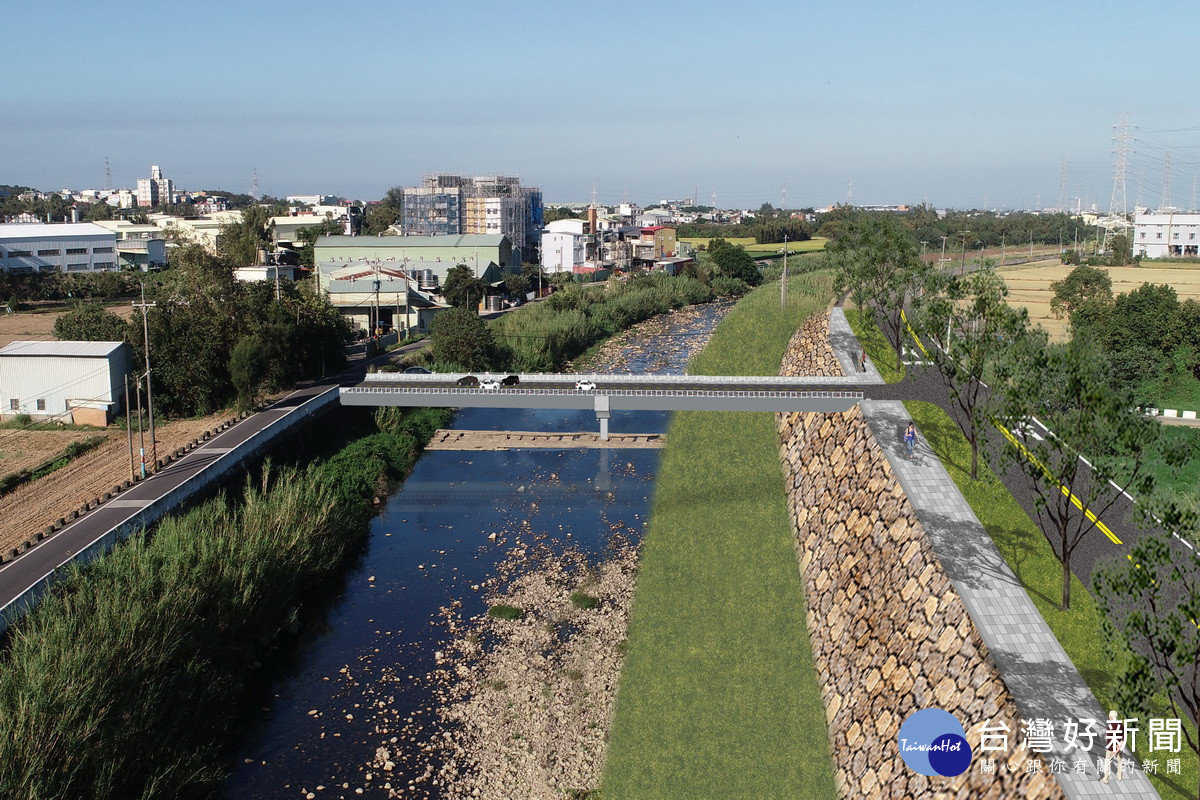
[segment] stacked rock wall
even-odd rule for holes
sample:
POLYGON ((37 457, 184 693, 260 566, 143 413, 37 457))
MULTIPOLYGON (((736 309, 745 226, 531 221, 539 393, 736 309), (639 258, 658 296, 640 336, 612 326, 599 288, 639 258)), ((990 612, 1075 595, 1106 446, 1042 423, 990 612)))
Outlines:
MULTIPOLYGON (((777 415, 789 502, 806 594, 806 617, 823 696, 839 791, 844 798, 1062 798, 1061 788, 1046 769, 1030 775, 1024 768, 1028 753, 1018 746, 1021 727, 1018 709, 965 608, 931 548, 924 531, 857 406, 841 414, 790 413, 777 415), (910 770, 899 756, 898 736, 901 725, 911 713, 930 706, 950 711, 963 725, 975 754, 970 769, 957 777, 926 777, 910 770), (998 753, 979 753, 979 726, 1007 724, 1011 749, 998 753), (997 756, 995 774, 984 774, 979 767, 983 756, 997 756)), ((810 319, 794 339, 783 364, 786 371, 811 361, 801 350, 821 324, 810 319)))
POLYGON ((839 376, 845 374, 830 344, 828 312, 818 312, 811 315, 793 335, 784 354, 779 375, 784 376, 839 376))

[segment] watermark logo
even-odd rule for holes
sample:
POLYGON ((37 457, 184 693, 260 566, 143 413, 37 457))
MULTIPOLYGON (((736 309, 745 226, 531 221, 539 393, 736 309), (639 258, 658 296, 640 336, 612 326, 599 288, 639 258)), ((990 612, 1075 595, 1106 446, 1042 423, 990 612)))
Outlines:
POLYGON ((969 768, 973 752, 965 737, 965 730, 959 721, 950 713, 938 708, 929 708, 916 711, 907 718, 900 729, 898 743, 901 756, 908 767, 919 774, 930 776, 955 776, 963 773, 969 768))

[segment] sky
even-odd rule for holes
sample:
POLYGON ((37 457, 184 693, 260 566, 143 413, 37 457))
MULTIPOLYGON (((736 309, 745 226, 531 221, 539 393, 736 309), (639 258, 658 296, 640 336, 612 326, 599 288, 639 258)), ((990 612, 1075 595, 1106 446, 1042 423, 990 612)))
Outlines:
POLYGON ((523 184, 541 186, 546 202, 650 203, 691 197, 726 208, 756 208, 764 202, 791 207, 928 202, 940 208, 1053 208, 1060 198, 1107 210, 1113 195, 1114 125, 1127 112, 1131 140, 1125 204, 1159 205, 1164 195, 1164 167, 1170 158, 1169 204, 1192 208, 1200 166, 1200 104, 1194 99, 1195 60, 1185 35, 1200 15, 1194 1, 1136 4, 1107 2, 769 2, 548 2, 455 0, 334 3, 266 0, 194 3, 64 1, 5 5, 4 28, 11 56, 0 92, 0 183, 47 189, 104 187, 107 157, 114 187, 131 187, 156 164, 180 189, 249 192, 256 173, 261 195, 331 194, 369 201, 432 172, 520 175, 523 184))

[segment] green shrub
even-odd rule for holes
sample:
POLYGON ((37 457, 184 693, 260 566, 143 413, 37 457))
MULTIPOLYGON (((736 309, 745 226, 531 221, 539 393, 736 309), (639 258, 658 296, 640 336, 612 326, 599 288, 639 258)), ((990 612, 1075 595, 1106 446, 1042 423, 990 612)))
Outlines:
POLYGON ((493 606, 490 606, 487 613, 489 617, 510 621, 520 619, 524 614, 523 609, 509 605, 502 604, 498 604, 493 606))
POLYGON ((570 596, 570 600, 573 605, 579 609, 588 610, 596 608, 599 602, 597 597, 581 592, 576 591, 570 596))

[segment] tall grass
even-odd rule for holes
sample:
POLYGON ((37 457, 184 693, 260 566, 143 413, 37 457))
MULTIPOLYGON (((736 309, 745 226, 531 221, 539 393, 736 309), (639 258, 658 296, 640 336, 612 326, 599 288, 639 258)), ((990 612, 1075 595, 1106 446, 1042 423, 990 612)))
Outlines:
POLYGON ((398 477, 412 468, 422 443, 447 413, 425 409, 385 420, 384 430, 350 444, 332 458, 305 468, 264 469, 259 484, 247 483, 238 499, 221 496, 180 517, 164 519, 152 536, 136 537, 90 565, 76 569, 15 626, 0 657, 0 796, 7 799, 205 797, 223 776, 223 754, 232 737, 252 664, 266 653, 312 591, 335 575, 363 538, 373 496, 385 476, 398 477))
POLYGON ((504 315, 489 324, 499 350, 499 367, 525 372, 553 371, 561 368, 565 362, 580 355, 595 343, 648 318, 684 306, 713 300, 713 292, 708 286, 688 276, 667 276, 658 272, 623 281, 609 281, 605 286, 589 287, 570 286, 543 301, 513 313, 504 315))

